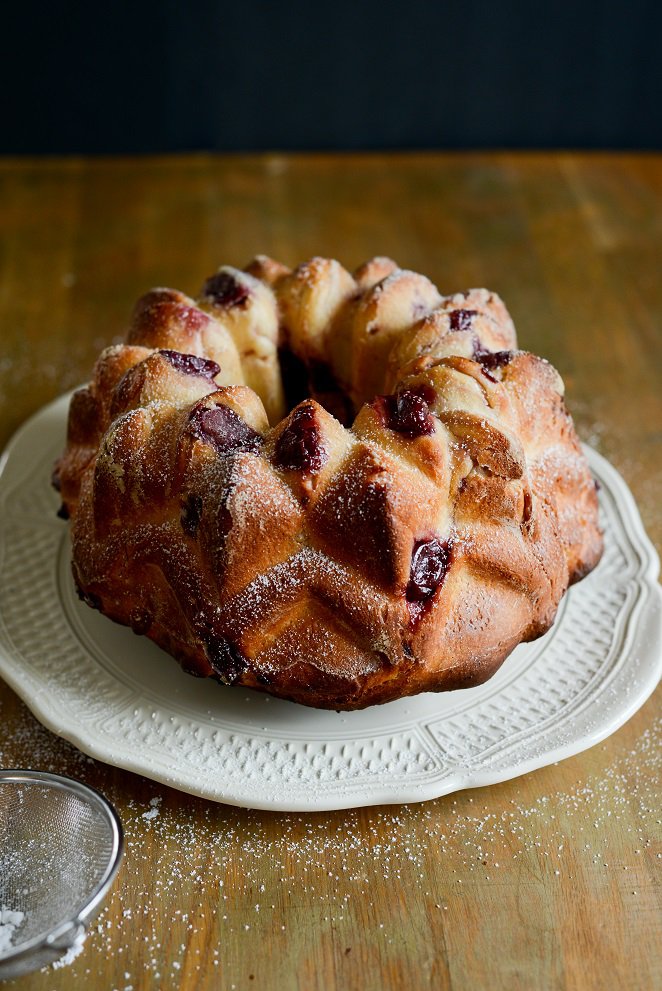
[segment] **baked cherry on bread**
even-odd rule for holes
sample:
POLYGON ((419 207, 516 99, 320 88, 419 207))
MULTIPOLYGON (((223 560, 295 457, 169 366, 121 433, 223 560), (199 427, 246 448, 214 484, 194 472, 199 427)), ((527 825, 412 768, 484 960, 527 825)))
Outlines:
POLYGON ((196 301, 172 289, 155 289, 138 301, 125 343, 102 352, 89 385, 73 394, 66 450, 55 467, 54 480, 72 523, 73 573, 81 598, 110 618, 152 638, 193 674, 261 690, 314 707, 354 709, 412 694, 472 686, 489 678, 517 644, 539 637, 551 626, 565 589, 597 565, 602 549, 594 484, 563 398, 563 383, 550 363, 518 348, 513 324, 499 296, 481 289, 444 297, 426 277, 401 269, 389 259, 375 258, 351 274, 335 261, 316 257, 293 270, 261 255, 242 271, 226 266, 208 279, 196 301))

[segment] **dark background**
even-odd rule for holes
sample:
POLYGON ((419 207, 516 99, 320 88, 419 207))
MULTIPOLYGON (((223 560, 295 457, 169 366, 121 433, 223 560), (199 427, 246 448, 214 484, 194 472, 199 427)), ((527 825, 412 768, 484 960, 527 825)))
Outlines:
POLYGON ((468 148, 548 147, 653 149, 662 147, 662 3, 645 0, 609 3, 523 0, 448 2, 278 2, 230 3, 225 0, 65 3, 15 0, 3 5, 0 37, 1 153, 118 153, 198 150, 468 148))

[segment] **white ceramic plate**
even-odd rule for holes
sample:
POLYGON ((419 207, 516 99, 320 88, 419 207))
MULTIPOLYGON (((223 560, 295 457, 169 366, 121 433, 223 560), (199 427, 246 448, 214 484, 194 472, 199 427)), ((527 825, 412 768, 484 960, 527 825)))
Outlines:
POLYGON ((52 464, 64 443, 68 395, 44 408, 20 429, 0 461, 0 673, 45 725, 93 757, 209 799, 242 806, 287 811, 319 810, 426 800, 460 789, 499 782, 580 752, 617 730, 643 703, 659 681, 662 665, 661 590, 657 583, 659 560, 644 532, 631 495, 617 472, 593 450, 586 453, 601 484, 600 501, 607 548, 598 569, 566 595, 553 629, 540 641, 518 647, 497 674, 484 686, 439 695, 427 694, 352 713, 317 711, 254 692, 192 678, 149 641, 115 625, 77 600, 70 577, 68 527, 54 515, 59 501, 49 484, 52 464))

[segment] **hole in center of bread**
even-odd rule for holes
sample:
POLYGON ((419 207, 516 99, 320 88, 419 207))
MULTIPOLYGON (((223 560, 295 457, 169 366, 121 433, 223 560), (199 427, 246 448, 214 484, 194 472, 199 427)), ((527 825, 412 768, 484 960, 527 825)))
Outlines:
POLYGON ((350 398, 335 377, 329 364, 320 361, 304 362, 288 345, 279 347, 278 355, 286 403, 289 412, 306 398, 313 398, 345 426, 350 426, 354 419, 356 411, 350 398))

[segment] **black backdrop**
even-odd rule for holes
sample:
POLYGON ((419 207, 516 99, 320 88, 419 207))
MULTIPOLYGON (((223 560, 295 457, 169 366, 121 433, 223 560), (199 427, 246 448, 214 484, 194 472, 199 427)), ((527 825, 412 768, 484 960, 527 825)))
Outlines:
POLYGON ((59 153, 152 152, 193 150, 534 147, 662 148, 662 5, 659 0, 605 2, 513 0, 366 2, 230 2, 215 0, 78 3, 14 0, 1 3, 0 82, 2 97, 1 153, 59 153))

